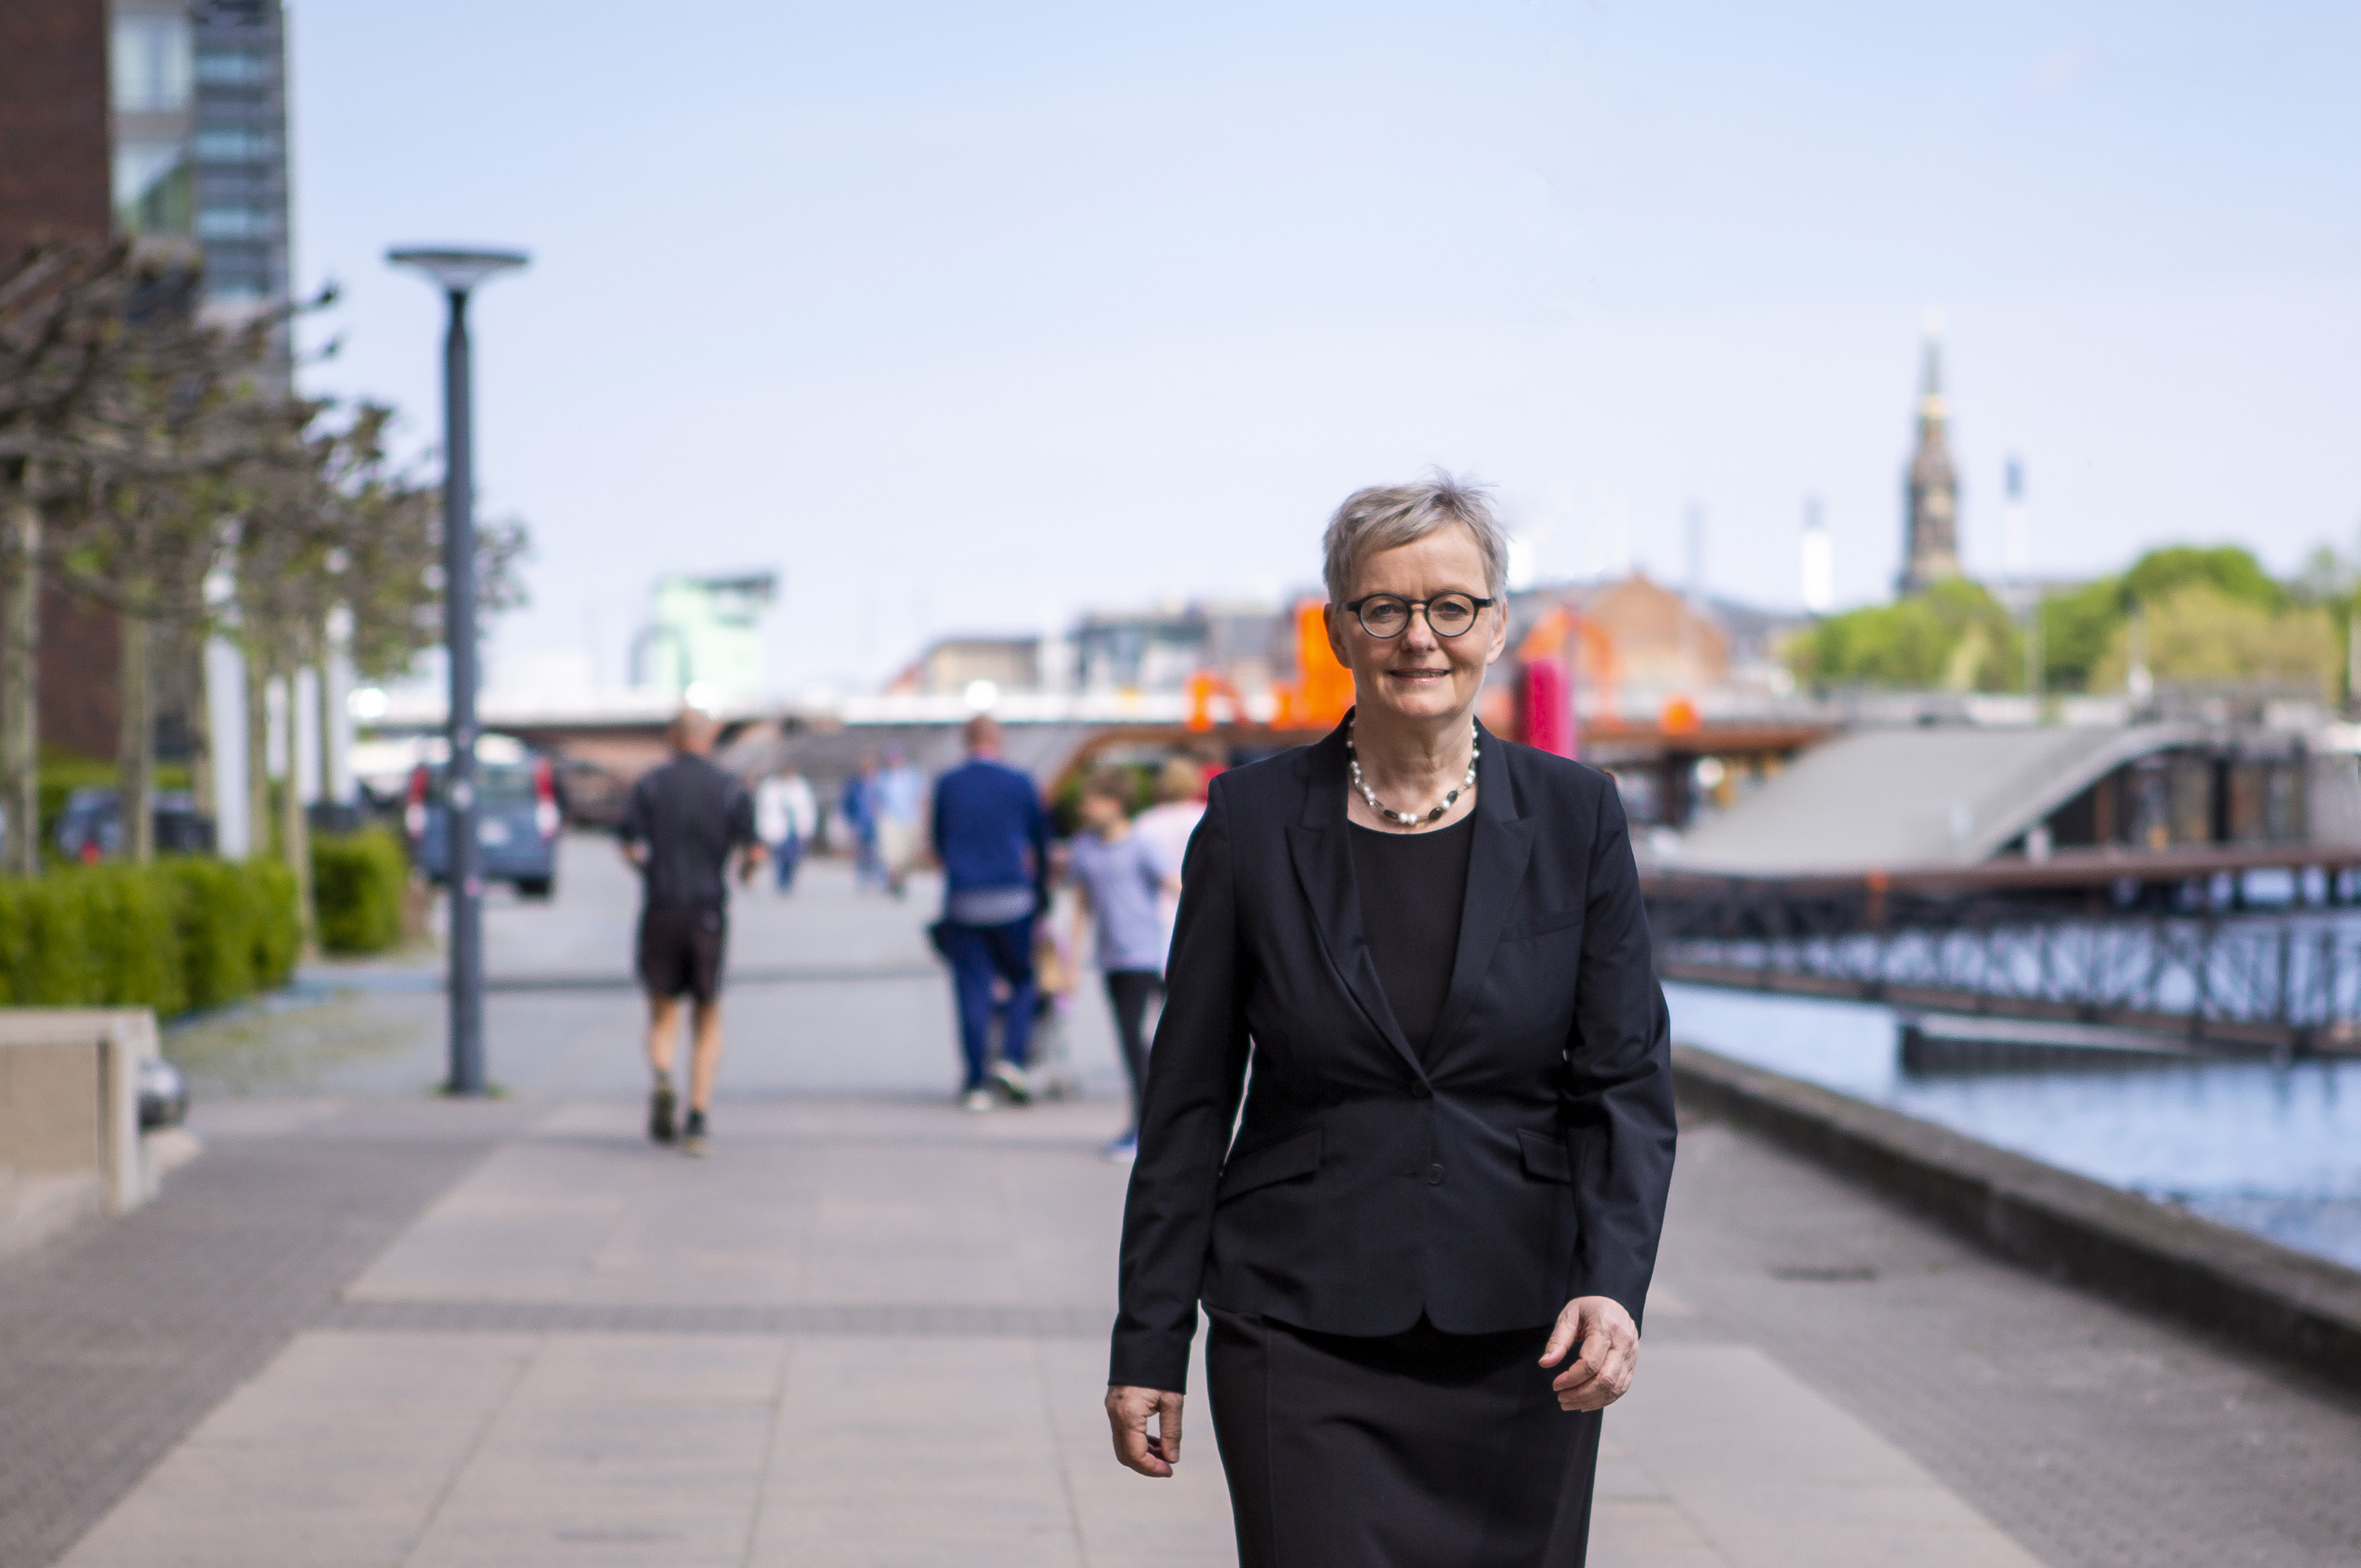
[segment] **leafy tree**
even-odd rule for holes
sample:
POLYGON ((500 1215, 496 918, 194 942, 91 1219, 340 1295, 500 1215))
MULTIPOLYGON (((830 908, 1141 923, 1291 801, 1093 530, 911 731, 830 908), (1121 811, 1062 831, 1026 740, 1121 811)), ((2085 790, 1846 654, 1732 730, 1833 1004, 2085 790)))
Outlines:
POLYGON ((117 612, 119 729, 116 769, 132 859, 152 859, 156 664, 197 661, 203 640, 205 579, 219 559, 224 522, 259 472, 284 456, 285 436, 302 407, 274 390, 282 373, 275 340, 286 313, 273 313, 230 332, 202 324, 187 308, 150 311, 131 325, 126 355, 96 402, 84 448, 73 464, 85 477, 79 503, 51 533, 43 566, 63 588, 117 612))
MULTIPOLYGON (((247 655, 250 810, 258 825, 269 819, 270 802, 262 751, 268 684, 281 682, 291 699, 298 670, 324 668, 337 637, 346 637, 358 673, 377 680, 397 675, 443 638, 440 491, 391 465, 384 440, 394 413, 384 406, 363 402, 344 414, 328 403, 302 403, 288 422, 283 450, 256 470, 239 502, 235 547, 237 636, 247 655)), ((495 524, 478 532, 479 605, 488 615, 520 601, 516 567, 526 543, 521 524, 495 524)), ((300 782, 291 777, 279 798, 278 843, 309 909, 309 850, 300 782)))
POLYGON ((2045 690, 2089 690, 2092 675, 2124 621, 2126 612, 2122 576, 2108 576, 2068 591, 2045 597, 2037 608, 2041 629, 2043 675, 2045 690))
POLYGON ((42 557, 49 512, 77 499, 76 461, 88 445, 90 417, 119 352, 131 292, 130 251, 123 247, 38 247, 0 271, 0 603, 5 603, 5 633, 0 633, 0 794, 10 827, 5 846, 9 865, 28 874, 38 872, 38 738, 35 693, 42 557))
POLYGON ((2121 685, 2120 664, 2110 680, 2100 672, 2110 649, 2125 640, 2126 621, 2139 606, 2158 606, 2186 587, 2201 585, 2228 601, 2251 607, 2268 619, 2292 603, 2290 588, 2272 578, 2251 552, 2235 544, 2207 547, 2175 545, 2147 552, 2126 571, 2043 599, 2039 609, 2045 686, 2056 690, 2106 690, 2121 685))
POLYGON ((2143 661, 2158 682, 2201 685, 2284 681, 2315 685, 2325 696, 2333 693, 2341 661, 2331 617, 2320 607, 2289 607, 2275 613, 2249 598, 2234 597, 2207 582, 2191 581, 2142 609, 2139 618, 2118 626, 2107 651, 2092 672, 2092 685, 2098 689, 2118 688, 2126 682, 2135 630, 2141 634, 2143 661))
MULTIPOLYGON (((440 521, 436 490, 389 464, 384 439, 391 411, 365 403, 348 411, 289 395, 280 347, 289 315, 326 303, 327 296, 225 329, 203 322, 194 310, 195 274, 184 257, 120 247, 40 247, 0 269, 0 601, 6 610, 0 643, 0 797, 26 831, 9 834, 9 862, 27 873, 38 870, 35 613, 45 579, 113 609, 121 616, 125 715, 118 770, 136 854, 149 853, 153 787, 151 666, 160 655, 183 678, 210 634, 230 630, 249 654, 249 756, 258 828, 269 819, 261 718, 264 687, 326 659, 334 626, 348 629, 357 666, 374 679, 393 676, 441 637, 440 521)), ((488 615, 518 601, 524 531, 512 522, 480 531, 479 601, 488 615)), ((280 842, 300 884, 306 873, 300 781, 289 780, 280 842)))
POLYGON ((2236 545, 2204 547, 2180 545, 2153 550, 2142 555, 2121 579, 2125 611, 2134 604, 2158 605, 2187 586, 2202 584, 2227 598, 2250 604, 2270 614, 2286 608, 2290 598, 2285 587, 2271 577, 2250 551, 2236 545))
POLYGON ((1889 605, 1870 607, 1824 620, 1789 642, 1785 657, 1800 681, 1817 686, 1860 685, 1904 688, 2000 691, 2021 689, 2024 657, 2021 632, 2008 613, 1982 586, 1965 579, 1949 579, 1889 605))

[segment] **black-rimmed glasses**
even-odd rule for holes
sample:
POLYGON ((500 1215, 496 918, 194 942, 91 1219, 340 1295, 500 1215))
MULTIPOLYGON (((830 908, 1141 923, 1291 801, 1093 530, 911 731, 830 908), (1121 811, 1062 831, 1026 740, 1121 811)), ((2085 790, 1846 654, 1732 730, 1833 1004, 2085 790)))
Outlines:
POLYGON ((1495 599, 1455 592, 1415 601, 1389 594, 1373 594, 1342 606, 1355 615, 1363 630, 1376 639, 1389 640, 1402 634, 1409 627, 1413 610, 1423 609, 1431 630, 1441 639, 1460 637, 1475 625, 1479 612, 1496 603, 1495 599))

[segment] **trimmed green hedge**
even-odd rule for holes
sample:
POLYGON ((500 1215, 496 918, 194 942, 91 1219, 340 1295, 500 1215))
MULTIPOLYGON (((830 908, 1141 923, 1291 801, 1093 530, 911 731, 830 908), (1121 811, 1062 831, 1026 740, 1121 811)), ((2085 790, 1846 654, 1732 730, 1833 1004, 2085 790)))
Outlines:
POLYGON ((384 951, 399 944, 402 935, 403 896, 409 876, 409 861, 401 839, 380 826, 348 834, 313 836, 311 842, 313 894, 320 946, 328 953, 368 954, 384 951))
POLYGON ((301 941, 292 877, 278 863, 174 857, 148 867, 112 864, 61 869, 36 880, 0 879, 0 1006, 147 1006, 161 1016, 220 1005, 283 984, 292 972, 301 941))

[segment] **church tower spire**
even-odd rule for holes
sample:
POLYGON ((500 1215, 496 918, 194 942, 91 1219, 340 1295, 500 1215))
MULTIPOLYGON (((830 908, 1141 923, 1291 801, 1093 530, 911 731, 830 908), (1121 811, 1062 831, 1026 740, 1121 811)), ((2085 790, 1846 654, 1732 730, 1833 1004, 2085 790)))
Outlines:
POLYGON ((1896 587, 1905 594, 1919 591, 1931 583, 1960 575, 1957 529, 1958 486, 1956 473, 1947 444, 1947 411, 1941 383, 1941 316, 1930 312, 1927 319, 1916 445, 1905 473, 1905 565, 1896 587))

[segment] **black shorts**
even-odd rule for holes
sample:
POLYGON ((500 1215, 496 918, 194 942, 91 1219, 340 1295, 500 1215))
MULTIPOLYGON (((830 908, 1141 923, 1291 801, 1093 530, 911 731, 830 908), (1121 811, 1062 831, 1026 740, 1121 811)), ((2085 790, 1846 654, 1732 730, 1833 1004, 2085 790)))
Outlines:
POLYGON ((642 910, 637 942, 637 971, 651 996, 675 999, 686 993, 698 1003, 710 1003, 719 996, 726 938, 726 916, 722 910, 652 906, 642 910))

